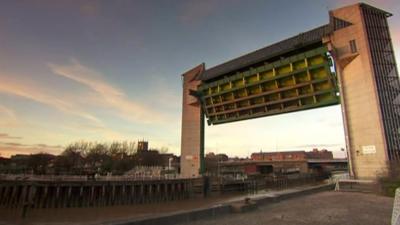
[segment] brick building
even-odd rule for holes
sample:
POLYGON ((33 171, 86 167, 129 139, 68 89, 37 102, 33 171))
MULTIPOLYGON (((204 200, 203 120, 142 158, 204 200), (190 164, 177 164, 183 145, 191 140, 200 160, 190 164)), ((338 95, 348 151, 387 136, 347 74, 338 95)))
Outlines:
POLYGON ((322 150, 314 149, 313 150, 309 152, 303 151, 295 151, 273 152, 266 152, 252 153, 251 158, 252 160, 261 161, 305 161, 309 159, 333 159, 333 155, 332 152, 325 149, 322 150))
POLYGON ((333 155, 332 152, 325 149, 319 150, 316 148, 309 152, 305 152, 306 154, 307 159, 333 159, 333 155))

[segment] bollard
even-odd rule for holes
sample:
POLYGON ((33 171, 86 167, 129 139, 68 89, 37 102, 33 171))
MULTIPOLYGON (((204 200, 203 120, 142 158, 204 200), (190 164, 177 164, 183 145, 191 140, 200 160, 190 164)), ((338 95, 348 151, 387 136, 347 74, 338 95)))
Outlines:
POLYGON ((393 210, 391 224, 394 225, 400 225, 400 188, 398 188, 397 187, 394 201, 393 210))

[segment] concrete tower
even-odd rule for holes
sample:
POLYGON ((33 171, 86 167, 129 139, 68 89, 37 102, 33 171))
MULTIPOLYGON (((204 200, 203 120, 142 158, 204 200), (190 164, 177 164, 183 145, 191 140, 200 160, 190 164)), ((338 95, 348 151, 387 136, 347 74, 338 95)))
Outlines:
POLYGON ((202 81, 198 79, 199 75, 203 72, 205 68, 204 64, 201 64, 186 72, 182 75, 183 87, 182 119, 181 138, 181 160, 180 158, 181 175, 185 177, 195 177, 199 176, 200 164, 201 158, 204 154, 204 117, 201 108, 201 104, 198 98, 193 95, 202 81))
POLYGON ((346 133, 347 148, 350 152, 350 159, 354 174, 358 178, 372 178, 386 172, 389 162, 400 160, 400 141, 399 130, 400 126, 399 105, 396 99, 400 93, 399 79, 388 27, 387 18, 392 14, 368 5, 361 3, 333 10, 330 12, 331 24, 334 30, 325 40, 331 51, 335 60, 341 89, 342 101, 342 110, 346 133))

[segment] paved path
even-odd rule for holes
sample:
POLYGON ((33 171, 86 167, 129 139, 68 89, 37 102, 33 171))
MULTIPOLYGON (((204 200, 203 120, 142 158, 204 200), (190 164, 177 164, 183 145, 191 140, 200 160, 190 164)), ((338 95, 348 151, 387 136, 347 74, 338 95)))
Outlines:
POLYGON ((313 225, 317 224, 336 225, 389 225, 390 221, 393 203, 393 198, 384 197, 371 194, 367 194, 351 192, 324 192, 282 201, 278 203, 260 207, 256 211, 240 214, 235 214, 214 219, 191 222, 190 225, 259 225, 269 224, 280 225, 313 225))

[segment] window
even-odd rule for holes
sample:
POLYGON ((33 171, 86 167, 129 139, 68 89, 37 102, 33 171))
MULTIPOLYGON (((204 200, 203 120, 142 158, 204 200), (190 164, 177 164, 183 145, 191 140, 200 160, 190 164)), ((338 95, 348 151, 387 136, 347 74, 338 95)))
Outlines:
POLYGON ((357 52, 357 48, 355 40, 352 40, 349 42, 350 46, 351 53, 356 53, 357 52))

